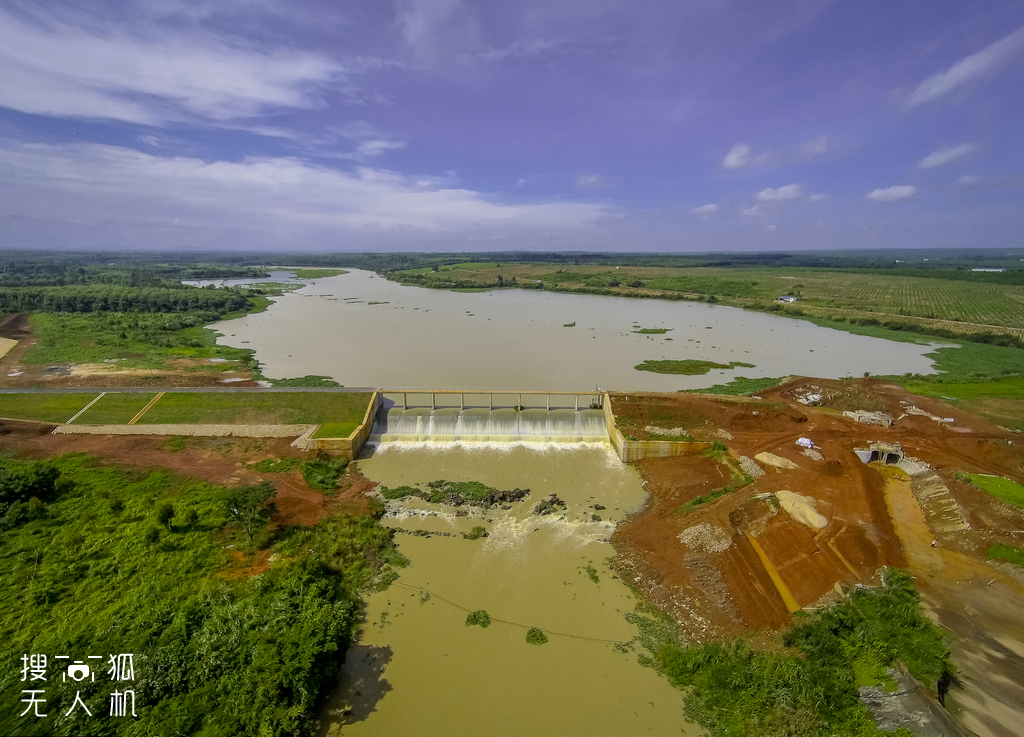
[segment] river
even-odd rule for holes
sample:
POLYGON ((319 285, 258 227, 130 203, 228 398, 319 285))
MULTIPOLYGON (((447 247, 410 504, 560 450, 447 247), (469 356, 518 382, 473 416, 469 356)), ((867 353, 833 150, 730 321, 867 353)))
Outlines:
POLYGON ((625 617, 637 604, 630 590, 612 574, 608 562, 615 553, 608 540, 615 523, 643 504, 646 494, 636 469, 622 464, 609 446, 475 446, 424 444, 420 446, 386 446, 358 464, 365 475, 390 487, 436 480, 478 480, 500 489, 530 488, 527 500, 458 517, 452 508, 419 501, 391 502, 384 523, 405 531, 432 531, 433 537, 398 534, 395 539, 411 563, 385 592, 369 595, 362 637, 346 659, 342 682, 322 725, 321 735, 376 735, 517 736, 533 734, 598 737, 631 734, 701 734, 701 730, 683 719, 683 696, 652 669, 638 664, 639 645, 615 646, 632 641, 639 632, 625 617), (545 516, 532 515, 533 505, 553 492, 566 503, 565 511, 545 516), (493 620, 487 629, 465 624, 468 610, 486 610, 493 620), (545 645, 528 644, 525 638, 529 627, 542 628, 549 638, 545 645), (484 526, 489 536, 476 540, 463 539, 460 533, 484 526))
POLYGON ((221 344, 254 349, 266 375, 277 379, 314 374, 329 376, 345 386, 408 388, 508 388, 562 390, 595 389, 668 391, 709 386, 743 376, 751 378, 799 375, 833 378, 871 374, 933 373, 932 361, 925 356, 933 347, 860 336, 781 316, 704 303, 555 293, 538 290, 509 289, 464 293, 403 286, 363 270, 316 280, 277 298, 267 311, 215 324, 221 344), (649 359, 695 359, 727 364, 738 361, 755 366, 712 371, 702 376, 664 375, 633 368, 649 359), (634 331, 645 328, 668 330, 662 334, 641 334, 634 331))

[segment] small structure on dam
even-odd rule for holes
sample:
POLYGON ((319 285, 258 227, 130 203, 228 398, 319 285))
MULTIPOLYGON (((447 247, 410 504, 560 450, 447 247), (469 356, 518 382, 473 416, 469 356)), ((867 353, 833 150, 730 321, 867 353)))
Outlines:
POLYGON ((606 443, 609 437, 604 408, 604 394, 597 393, 514 391, 472 392, 447 390, 443 391, 421 391, 385 392, 375 415, 368 443, 421 442, 506 443, 606 443))

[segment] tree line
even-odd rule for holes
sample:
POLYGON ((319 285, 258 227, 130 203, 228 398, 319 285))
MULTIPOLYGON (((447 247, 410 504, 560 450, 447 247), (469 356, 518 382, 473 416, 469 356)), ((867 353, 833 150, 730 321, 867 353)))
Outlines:
POLYGON ((101 312, 135 312, 176 313, 200 311, 221 314, 244 309, 249 305, 249 298, 241 292, 231 289, 205 288, 126 287, 99 285, 74 285, 62 287, 0 287, 0 312, 63 312, 78 313, 101 312))

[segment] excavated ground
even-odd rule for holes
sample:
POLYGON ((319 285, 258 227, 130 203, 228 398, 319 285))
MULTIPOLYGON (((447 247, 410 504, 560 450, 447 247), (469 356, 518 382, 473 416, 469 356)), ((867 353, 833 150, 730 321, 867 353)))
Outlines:
POLYGON ((684 394, 616 395, 611 398, 616 421, 624 434, 658 437, 650 428, 683 429, 697 439, 723 441, 730 457, 717 461, 704 455, 646 459, 636 463, 651 494, 645 509, 619 526, 613 538, 621 576, 673 615, 693 640, 725 639, 755 630, 778 630, 791 623, 793 605, 808 609, 835 599, 843 587, 877 583, 882 565, 907 567, 915 574, 932 618, 952 632, 951 646, 966 687, 949 696, 955 710, 978 735, 1014 735, 1024 718, 1024 630, 1024 571, 1007 563, 990 562, 985 554, 995 542, 1024 546, 1024 512, 957 478, 960 472, 988 473, 1024 482, 1024 438, 991 422, 877 380, 838 381, 798 378, 752 398, 684 394), (862 463, 852 449, 876 442, 899 443, 907 455, 924 461, 931 469, 911 477, 900 471, 862 463), (729 485, 740 456, 752 459, 763 452, 779 457, 778 467, 757 460, 764 473, 748 486, 685 511, 686 502, 729 485), (797 521, 766 495, 785 490, 805 496, 827 524, 819 529, 797 521), (890 413, 896 420, 891 427, 860 424, 840 412, 857 409, 890 413), (806 456, 795 440, 810 437, 821 460, 806 456), (905 413, 910 405, 953 423, 905 413), (821 406, 807 406, 796 400, 818 394, 821 406))
POLYGON ((307 485, 298 469, 283 473, 262 473, 246 466, 268 458, 280 459, 291 458, 312 459, 316 453, 290 447, 291 438, 175 438, 147 436, 52 435, 53 424, 4 421, 0 423, 0 453, 16 457, 43 459, 75 451, 121 465, 145 469, 159 468, 228 486, 256 483, 264 479, 274 482, 278 493, 274 500, 278 511, 270 523, 272 527, 295 525, 312 526, 325 517, 342 512, 353 514, 368 514, 369 498, 365 493, 376 485, 361 476, 353 463, 339 482, 339 489, 329 497, 307 485))

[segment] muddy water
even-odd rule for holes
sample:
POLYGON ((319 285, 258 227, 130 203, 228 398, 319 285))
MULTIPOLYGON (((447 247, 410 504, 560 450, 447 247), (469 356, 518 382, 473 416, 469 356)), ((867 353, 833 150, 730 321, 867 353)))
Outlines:
POLYGON ((361 270, 343 275, 317 280, 278 298, 267 311, 214 325, 225 345, 254 348, 267 376, 278 378, 315 374, 331 376, 345 386, 408 388, 501 388, 583 390, 599 385, 608 389, 668 391, 709 386, 739 377, 802 375, 832 378, 872 374, 932 373, 932 362, 923 355, 932 348, 854 335, 787 318, 716 305, 556 293, 515 289, 473 293, 461 293, 402 286, 361 270), (713 371, 703 376, 661 375, 633 368, 647 359, 700 359, 719 363, 742 362, 755 366, 713 371), (663 335, 637 334, 635 327, 669 329, 663 335))
POLYGON ((642 504, 645 494, 635 469, 622 465, 608 447, 580 446, 537 448, 518 446, 474 448, 441 445, 413 447, 392 446, 359 463, 364 474, 389 486, 436 480, 478 480, 498 488, 530 488, 531 496, 507 510, 469 510, 469 517, 455 517, 452 509, 419 501, 391 504, 384 523, 406 530, 427 530, 436 534, 430 538, 399 534, 395 537, 411 564, 387 591, 369 596, 363 637, 346 661, 344 679, 349 691, 337 696, 322 734, 363 735, 437 734, 453 736, 551 734, 567 735, 700 734, 682 715, 682 695, 653 671, 638 664, 636 652, 619 652, 614 643, 631 641, 638 632, 624 617, 636 605, 628 588, 610 574, 607 561, 615 552, 607 541, 615 522, 642 504), (553 492, 568 504, 564 513, 541 517, 530 515, 534 503, 553 492), (468 611, 485 609, 493 619, 488 629, 464 624, 468 611), (535 646, 525 641, 528 626, 544 629, 550 641, 535 646), (480 524, 490 536, 473 541, 460 536, 480 524), (598 511, 591 507, 596 502, 608 508, 598 511))

